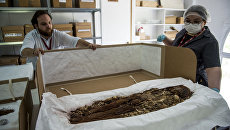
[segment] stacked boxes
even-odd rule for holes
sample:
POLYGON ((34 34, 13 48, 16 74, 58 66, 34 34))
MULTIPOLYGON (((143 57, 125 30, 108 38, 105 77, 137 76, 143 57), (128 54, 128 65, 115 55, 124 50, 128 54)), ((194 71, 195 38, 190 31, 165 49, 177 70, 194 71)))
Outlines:
POLYGON ((91 28, 91 22, 76 22, 78 23, 73 23, 74 27, 74 36, 82 38, 87 38, 92 37, 91 28))
POLYGON ((72 36, 73 36, 73 30, 72 32, 73 25, 71 24, 54 24, 53 27, 55 29, 66 33, 72 36))
POLYGON ((179 24, 184 24, 184 18, 182 17, 177 17, 176 19, 176 23, 179 24))
POLYGON ((165 21, 166 24, 184 24, 184 18, 183 17, 171 16, 166 16, 165 21))
POLYGON ((0 66, 7 65, 19 65, 19 60, 18 62, 19 56, 1 56, 0 59, 0 66))
MULTIPOLYGON (((96 0, 50 0, 51 6, 55 8, 72 8, 73 6, 73 5, 77 8, 96 8, 96 0)), ((47 1, 45 0, 0 0, 0 7, 31 7, 47 7, 47 1)))
POLYGON ((136 6, 139 7, 141 6, 141 0, 136 0, 136 6))
POLYGON ((51 0, 51 6, 55 8, 72 8, 72 0, 51 0))
POLYGON ((96 8, 96 0, 75 0, 76 4, 76 7, 79 8, 96 8))
MULTIPOLYGON (((76 22, 78 23, 62 24, 55 24, 53 25, 53 29, 60 30, 58 31, 64 32, 72 36, 74 36, 84 38, 88 38, 92 37, 91 26, 91 22, 76 22)), ((33 25, 29 24, 25 24, 24 26, 4 26, 0 29, 2 29, 3 39, 4 42, 13 42, 22 41, 24 40, 24 36, 34 29, 33 25)))
POLYGON ((27 57, 19 57, 19 64, 22 65, 27 63, 27 57))
POLYGON ((25 31, 25 35, 34 29, 33 25, 29 24, 25 24, 24 27, 25 31))
POLYGON ((140 3, 142 7, 157 7, 158 6, 158 2, 154 1, 141 1, 141 3, 140 3))
POLYGON ((10 42, 23 41, 24 37, 24 27, 22 26, 5 26, 1 28, 3 29, 2 30, 4 42, 10 42))
POLYGON ((29 7, 41 7, 41 1, 39 0, 29 0, 29 7))
POLYGON ((139 7, 158 7, 159 5, 157 1, 148 1, 136 0, 136 6, 139 7))
POLYGON ((177 16, 166 16, 165 20, 165 24, 176 24, 176 20, 177 16))
POLYGON ((5 56, 0 56, 0 66, 9 65, 19 65, 26 64, 26 59, 28 58, 24 57, 20 57, 19 55, 7 55, 5 56))
POLYGON ((29 5, 29 1, 27 0, 13 0, 13 6, 16 7, 28 7, 29 5))
POLYGON ((10 6, 17 7, 41 7, 41 1, 39 0, 0 0, 0 7, 12 7, 10 6))

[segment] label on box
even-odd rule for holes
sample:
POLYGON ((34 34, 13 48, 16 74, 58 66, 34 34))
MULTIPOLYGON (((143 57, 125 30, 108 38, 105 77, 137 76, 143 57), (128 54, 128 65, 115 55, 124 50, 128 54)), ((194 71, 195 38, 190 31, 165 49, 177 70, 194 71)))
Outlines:
POLYGON ((80 29, 82 30, 78 30, 78 32, 89 32, 91 30, 89 29, 80 29))
POLYGON ((81 0, 81 2, 94 2, 94 0, 81 0))
POLYGON ((22 34, 20 33, 8 33, 3 36, 7 37, 22 37, 22 34))
POLYGON ((66 3, 66 0, 59 0, 59 2, 66 3))
POLYGON ((6 0, 0 0, 0 3, 6 3, 6 0))

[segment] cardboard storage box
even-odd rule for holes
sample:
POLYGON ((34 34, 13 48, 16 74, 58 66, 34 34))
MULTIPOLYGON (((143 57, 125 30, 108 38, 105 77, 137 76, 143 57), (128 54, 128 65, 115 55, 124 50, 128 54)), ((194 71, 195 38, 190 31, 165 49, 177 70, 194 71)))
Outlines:
POLYGON ((176 23, 179 24, 184 24, 184 18, 182 17, 177 17, 176 19, 176 23))
POLYGON ((22 65, 27 63, 27 58, 25 57, 19 57, 19 64, 22 65))
POLYGON ((74 35, 74 36, 82 38, 87 38, 92 37, 91 26, 91 22, 76 22, 78 23, 73 23, 74 29, 73 27, 74 35))
POLYGON ((22 26, 5 26, 1 28, 3 29, 2 30, 4 42, 10 42, 23 41, 24 39, 24 27, 22 26))
POLYGON ((74 94, 97 92, 130 86, 134 83, 127 75, 131 74, 138 78, 135 80, 141 81, 162 78, 183 77, 195 81, 196 71, 196 57, 192 50, 183 48, 144 44, 131 44, 125 45, 102 46, 97 48, 95 56, 88 52, 88 49, 81 49, 75 48, 69 49, 65 49, 65 51, 58 50, 46 51, 46 55, 41 55, 37 63, 37 75, 40 100, 43 92, 51 92, 57 95, 57 98, 69 94, 62 90, 61 91, 60 86, 69 90, 74 94), (61 66, 53 66, 53 64, 61 64, 61 66), (87 64, 87 67, 83 67, 82 64, 87 64), (46 80, 42 79, 46 76, 46 80))
POLYGON ((41 1, 39 0, 29 0, 29 7, 41 7, 41 1))
POLYGON ((24 25, 25 35, 34 29, 33 25, 29 24, 26 24, 24 25))
POLYGON ((176 35, 178 32, 174 30, 175 31, 165 31, 165 35, 169 38, 171 39, 175 39, 176 35))
MULTIPOLYGON (((60 50, 50 50, 45 52, 45 56, 40 54, 37 64, 37 73, 39 89, 39 95, 43 94, 43 98, 37 122, 37 129, 80 129, 80 130, 93 128, 99 130, 104 129, 108 129, 121 130, 119 129, 133 130, 135 123, 135 128, 148 129, 179 129, 185 129, 191 126, 190 129, 200 128, 213 127, 213 120, 208 120, 218 118, 218 121, 227 126, 230 120, 229 116, 230 111, 224 99, 216 92, 206 87, 195 83, 197 61, 196 56, 191 49, 178 47, 147 44, 124 44, 122 45, 115 45, 101 46, 96 49, 94 54, 89 48, 75 48, 60 50), (79 107, 92 104, 94 102, 117 96, 126 96, 134 93, 138 93, 151 88, 162 88, 183 85, 189 87, 193 94, 190 99, 168 108, 145 114, 126 118, 120 118, 88 122, 76 124, 71 124, 67 115, 72 111, 79 107), (68 89, 73 95, 67 96, 69 92, 60 88, 68 89), (202 123, 196 123, 200 118, 202 123), (131 74, 137 83, 130 77, 131 74), (218 112, 215 110, 218 106, 218 112), (159 115, 163 117, 159 119, 159 115), (168 120, 176 120, 173 122, 168 120), (208 124, 204 124, 207 120, 208 124), (196 125, 191 125, 191 123, 196 125)), ((166 100, 163 99, 159 104, 163 104, 166 100)), ((183 95, 187 92, 183 90, 183 95)))
POLYGON ((7 56, 2 55, 4 56, 0 56, 0 66, 7 65, 17 65, 26 64, 26 58, 25 57, 21 57, 18 55, 8 55, 10 56, 6 55, 7 56))
POLYGON ((40 4, 41 2, 41 7, 48 7, 48 5, 46 4, 48 4, 47 0, 41 0, 40 4))
MULTIPOLYGON (((30 125, 30 122, 32 118, 33 101, 32 100, 31 91, 29 87, 28 86, 28 78, 18 78, 20 79, 16 79, 0 81, 0 94, 1 92, 0 103, 2 107, 7 106, 9 107, 8 103, 15 105, 17 105, 19 110, 14 110, 18 112, 16 113, 14 113, 16 119, 12 120, 8 120, 8 126, 4 126, 4 130, 5 128, 14 129, 25 130, 29 129, 30 125), (12 95, 9 90, 9 86, 12 86, 13 94, 15 98, 15 100, 13 100, 12 95)), ((0 128, 1 130, 1 125, 0 128)))
POLYGON ((139 7, 141 6, 141 0, 136 0, 136 6, 139 7))
POLYGON ((176 24, 176 20, 177 16, 166 16, 165 20, 165 24, 176 24))
POLYGON ((55 29, 66 33, 72 36, 73 36, 73 25, 71 24, 54 24, 53 27, 55 29))
POLYGON ((72 8, 72 0, 51 0, 51 6, 55 8, 72 8))
POLYGON ((1 56, 0 59, 0 66, 5 65, 19 65, 19 56, 1 56))
MULTIPOLYGON (((126 91, 128 86, 134 87, 142 87, 139 82, 149 80, 160 79, 165 78, 166 81, 169 78, 182 77, 186 79, 190 79, 192 81, 179 82, 184 85, 188 82, 195 82, 196 72, 196 56, 192 50, 188 48, 175 47, 171 46, 164 46, 149 44, 124 44, 122 45, 111 45, 98 47, 94 55, 87 49, 79 49, 75 48, 62 50, 50 50, 45 52, 45 55, 40 55, 37 64, 37 72, 40 100, 43 93, 46 99, 49 98, 62 102, 62 104, 48 100, 45 104, 41 103, 41 108, 46 107, 46 103, 51 102, 52 104, 47 106, 47 109, 40 109, 39 116, 37 123, 39 127, 58 128, 63 129, 70 126, 72 128, 90 128, 94 125, 101 125, 102 129, 106 129, 103 124, 112 123, 120 125, 124 125, 123 121, 129 121, 135 117, 122 118, 122 120, 117 119, 98 121, 87 123, 65 125, 69 123, 65 116, 67 112, 71 111, 78 103, 74 104, 71 104, 71 107, 67 106, 68 102, 75 101, 74 98, 78 98, 80 102, 91 101, 91 100, 96 101, 101 99, 94 95, 108 94, 107 98, 111 97, 109 92, 117 92, 116 88, 121 88, 126 91), (44 110, 58 110, 57 114, 50 113, 44 110), (130 74, 134 77, 138 83, 134 86, 135 82, 130 78, 130 74), (69 96, 67 92, 60 88, 64 88, 70 91, 73 95, 69 96), (52 115, 51 121, 44 118, 52 115), (60 123, 58 124, 50 123, 54 120, 60 123), (82 100, 81 96, 85 96, 86 100, 82 100), (54 64, 58 64, 58 66, 54 66, 54 64), (59 115, 63 115, 61 119, 59 115), (54 109, 56 108, 62 108, 60 109, 54 109), (80 95, 75 95, 76 94, 82 94, 80 95)), ((163 113, 166 111, 177 110, 178 106, 179 105, 179 108, 183 107, 192 108, 188 110, 190 114, 194 114, 193 108, 187 106, 183 106, 184 102, 171 108, 163 109, 152 113, 159 116, 159 111, 163 113)), ((208 91, 209 95, 214 95, 219 98, 219 94, 203 86, 202 89, 194 89, 200 85, 193 83, 194 91, 199 91, 202 98, 204 92, 208 91)), ((198 110, 197 114, 200 114, 199 109, 200 108, 205 111, 208 107, 204 104, 198 104, 202 107, 196 107, 198 110)), ((165 120, 162 124, 166 123, 172 119, 178 119, 172 113, 170 118, 165 118, 165 120)), ((142 128, 147 127, 151 129, 149 125, 146 126, 146 122, 142 120, 137 123, 143 123, 142 128)), ((125 129, 133 130, 133 126, 132 122, 130 128, 126 127, 125 129)), ((146 115, 135 116, 139 118, 146 118, 146 115)), ((199 117, 194 117, 192 121, 196 121, 201 118, 199 117)), ((225 103, 224 108, 229 111, 226 102, 225 103)), ((183 113, 180 117, 184 118, 187 113, 183 113)), ((153 127, 155 128, 159 121, 158 119, 153 127)), ((156 84, 156 86, 160 86, 163 82, 156 84)), ((197 101, 197 98, 193 97, 193 101, 197 101)), ((203 115, 207 118, 208 112, 203 115)), ((169 128, 175 125, 172 122, 169 128)), ((209 103, 212 104, 215 98, 209 103)), ((192 122, 187 121, 188 125, 192 122)), ((168 82, 173 84, 177 82, 168 82)), ((161 130, 162 126, 157 128, 161 130)), ((185 101, 190 101, 191 98, 185 101)), ((203 97, 202 99, 208 99, 203 97)), ((95 127, 99 129, 101 127, 95 127)))
POLYGON ((142 7, 157 7, 158 6, 158 2, 154 1, 141 1, 141 3, 140 3, 142 7))
POLYGON ((13 6, 16 7, 28 7, 29 5, 29 0, 13 0, 13 6))
POLYGON ((12 5, 12 0, 0 0, 0 7, 11 7, 12 5))
POLYGON ((96 8, 96 0, 75 0, 76 6, 78 8, 96 8))

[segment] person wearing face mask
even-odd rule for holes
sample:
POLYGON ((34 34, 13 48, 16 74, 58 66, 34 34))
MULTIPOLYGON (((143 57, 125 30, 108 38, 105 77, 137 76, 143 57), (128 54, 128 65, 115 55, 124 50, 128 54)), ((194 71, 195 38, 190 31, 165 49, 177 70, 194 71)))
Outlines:
POLYGON ((193 5, 185 11, 184 16, 184 29, 183 29, 179 32, 177 34, 174 40, 169 39, 167 36, 163 35, 158 36, 157 40, 158 42, 162 42, 163 40, 163 43, 169 46, 173 46, 189 48, 193 50, 196 55, 197 59, 197 63, 196 82, 205 86, 207 86, 212 89, 218 92, 220 91, 221 73, 221 68, 219 54, 219 50, 218 43, 216 39, 207 26, 205 26, 210 17, 207 11, 203 6, 199 5, 193 5))

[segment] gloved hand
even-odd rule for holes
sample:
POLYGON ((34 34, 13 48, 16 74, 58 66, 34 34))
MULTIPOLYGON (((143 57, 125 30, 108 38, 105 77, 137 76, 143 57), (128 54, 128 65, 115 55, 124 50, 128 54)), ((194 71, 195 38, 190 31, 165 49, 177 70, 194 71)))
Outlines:
POLYGON ((211 89, 219 93, 221 91, 217 88, 213 88, 211 89))
POLYGON ((157 37, 157 41, 159 42, 163 42, 161 41, 165 40, 166 36, 162 34, 163 35, 160 35, 157 37))

